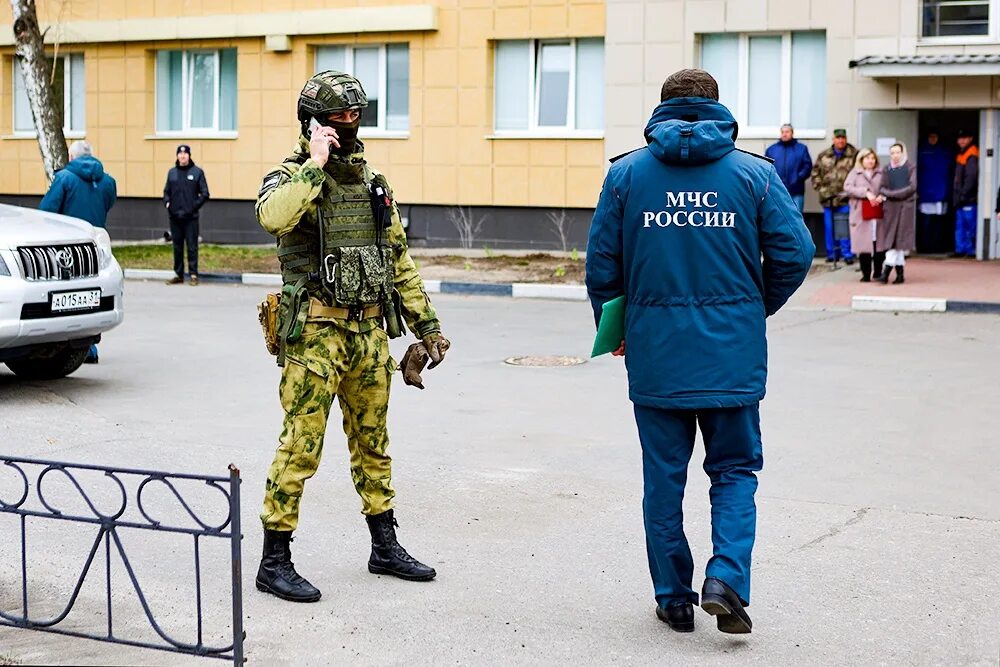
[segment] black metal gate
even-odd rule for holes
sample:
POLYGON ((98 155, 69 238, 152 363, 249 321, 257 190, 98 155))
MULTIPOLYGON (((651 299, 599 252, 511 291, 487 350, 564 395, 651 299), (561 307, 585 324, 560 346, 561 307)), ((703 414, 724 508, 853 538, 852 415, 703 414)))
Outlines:
POLYGON ((230 464, 228 477, 190 475, 11 457, 0 455, 0 464, 14 471, 21 481, 19 496, 10 501, 9 490, 0 485, 0 512, 19 516, 20 530, 21 614, 16 615, 0 610, 0 625, 41 631, 126 645, 229 660, 239 665, 244 662, 243 645, 245 634, 243 628, 240 505, 240 472, 230 464), (190 536, 193 540, 197 635, 195 641, 181 642, 163 630, 155 618, 119 534, 122 529, 165 532, 190 536), (87 558, 63 612, 49 619, 32 618, 29 612, 27 522, 36 519, 50 519, 94 525, 98 529, 87 558), (226 646, 210 646, 203 643, 201 541, 206 538, 229 539, 231 548, 232 622, 232 643, 226 646), (120 558, 149 625, 163 641, 158 643, 118 637, 114 631, 112 601, 112 552, 120 558), (57 628, 72 610, 103 541, 104 550, 107 629, 100 634, 57 628), (177 487, 201 482, 221 492, 228 506, 226 519, 219 525, 207 524, 177 487), (144 492, 160 484, 176 499, 189 521, 163 522, 152 517, 143 501, 144 492), (60 510, 46 494, 44 483, 52 475, 62 476, 78 493, 91 515, 73 515, 60 510), (113 481, 121 497, 115 511, 102 513, 79 478, 85 473, 90 475, 96 472, 113 481))

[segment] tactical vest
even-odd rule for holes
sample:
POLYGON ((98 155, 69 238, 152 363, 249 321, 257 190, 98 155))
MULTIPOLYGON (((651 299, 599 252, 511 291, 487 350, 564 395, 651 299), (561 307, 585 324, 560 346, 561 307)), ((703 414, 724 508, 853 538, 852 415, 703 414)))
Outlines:
POLYGON ((283 282, 288 285, 301 282, 310 294, 317 297, 326 294, 334 305, 347 306, 382 303, 391 296, 393 287, 393 251, 384 238, 386 233, 381 221, 377 222, 373 211, 370 190, 372 175, 367 166, 331 163, 332 179, 326 178, 315 209, 309 212, 293 230, 278 239, 278 254, 283 282))

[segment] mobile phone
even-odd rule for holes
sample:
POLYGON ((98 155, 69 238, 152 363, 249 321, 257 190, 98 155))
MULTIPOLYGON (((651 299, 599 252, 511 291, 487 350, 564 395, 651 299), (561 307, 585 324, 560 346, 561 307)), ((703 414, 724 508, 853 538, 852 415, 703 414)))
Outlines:
MULTIPOLYGON (((311 117, 309 123, 309 135, 311 139, 313 132, 318 128, 323 126, 317 121, 315 117, 311 117)), ((336 147, 332 141, 328 143, 329 150, 332 152, 334 151, 336 147)))

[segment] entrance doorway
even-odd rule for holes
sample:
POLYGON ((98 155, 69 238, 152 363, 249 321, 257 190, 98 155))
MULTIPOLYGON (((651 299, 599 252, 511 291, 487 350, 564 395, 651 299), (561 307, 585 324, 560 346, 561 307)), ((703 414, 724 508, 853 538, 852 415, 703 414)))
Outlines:
MULTIPOLYGON (((916 161, 921 193, 945 191, 947 208, 940 216, 927 210, 932 207, 924 206, 917 216, 917 251, 922 254, 940 254, 954 250, 955 211, 951 197, 956 155, 958 151, 957 140, 960 132, 971 132, 983 152, 979 160, 982 169, 985 151, 982 147, 980 129, 980 111, 967 109, 946 110, 936 109, 918 111, 919 147, 909 153, 916 161), (927 139, 932 132, 938 135, 937 146, 931 146, 927 139)), ((932 203, 924 201, 925 197, 920 201, 921 206, 932 203)))

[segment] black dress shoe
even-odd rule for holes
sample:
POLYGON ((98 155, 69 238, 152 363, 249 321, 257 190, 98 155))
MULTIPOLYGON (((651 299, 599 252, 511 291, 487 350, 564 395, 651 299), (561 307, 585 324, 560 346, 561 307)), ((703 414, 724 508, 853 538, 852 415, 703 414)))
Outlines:
POLYGON ((711 615, 716 616, 718 630, 725 633, 734 634, 746 634, 752 631, 752 621, 744 609, 744 605, 734 590, 722 581, 716 578, 707 578, 703 586, 701 600, 701 607, 711 615))
POLYGON ((689 603, 675 603, 667 607, 657 606, 656 613, 657 617, 668 625, 673 631, 684 633, 694 632, 694 619, 693 604, 689 603))

